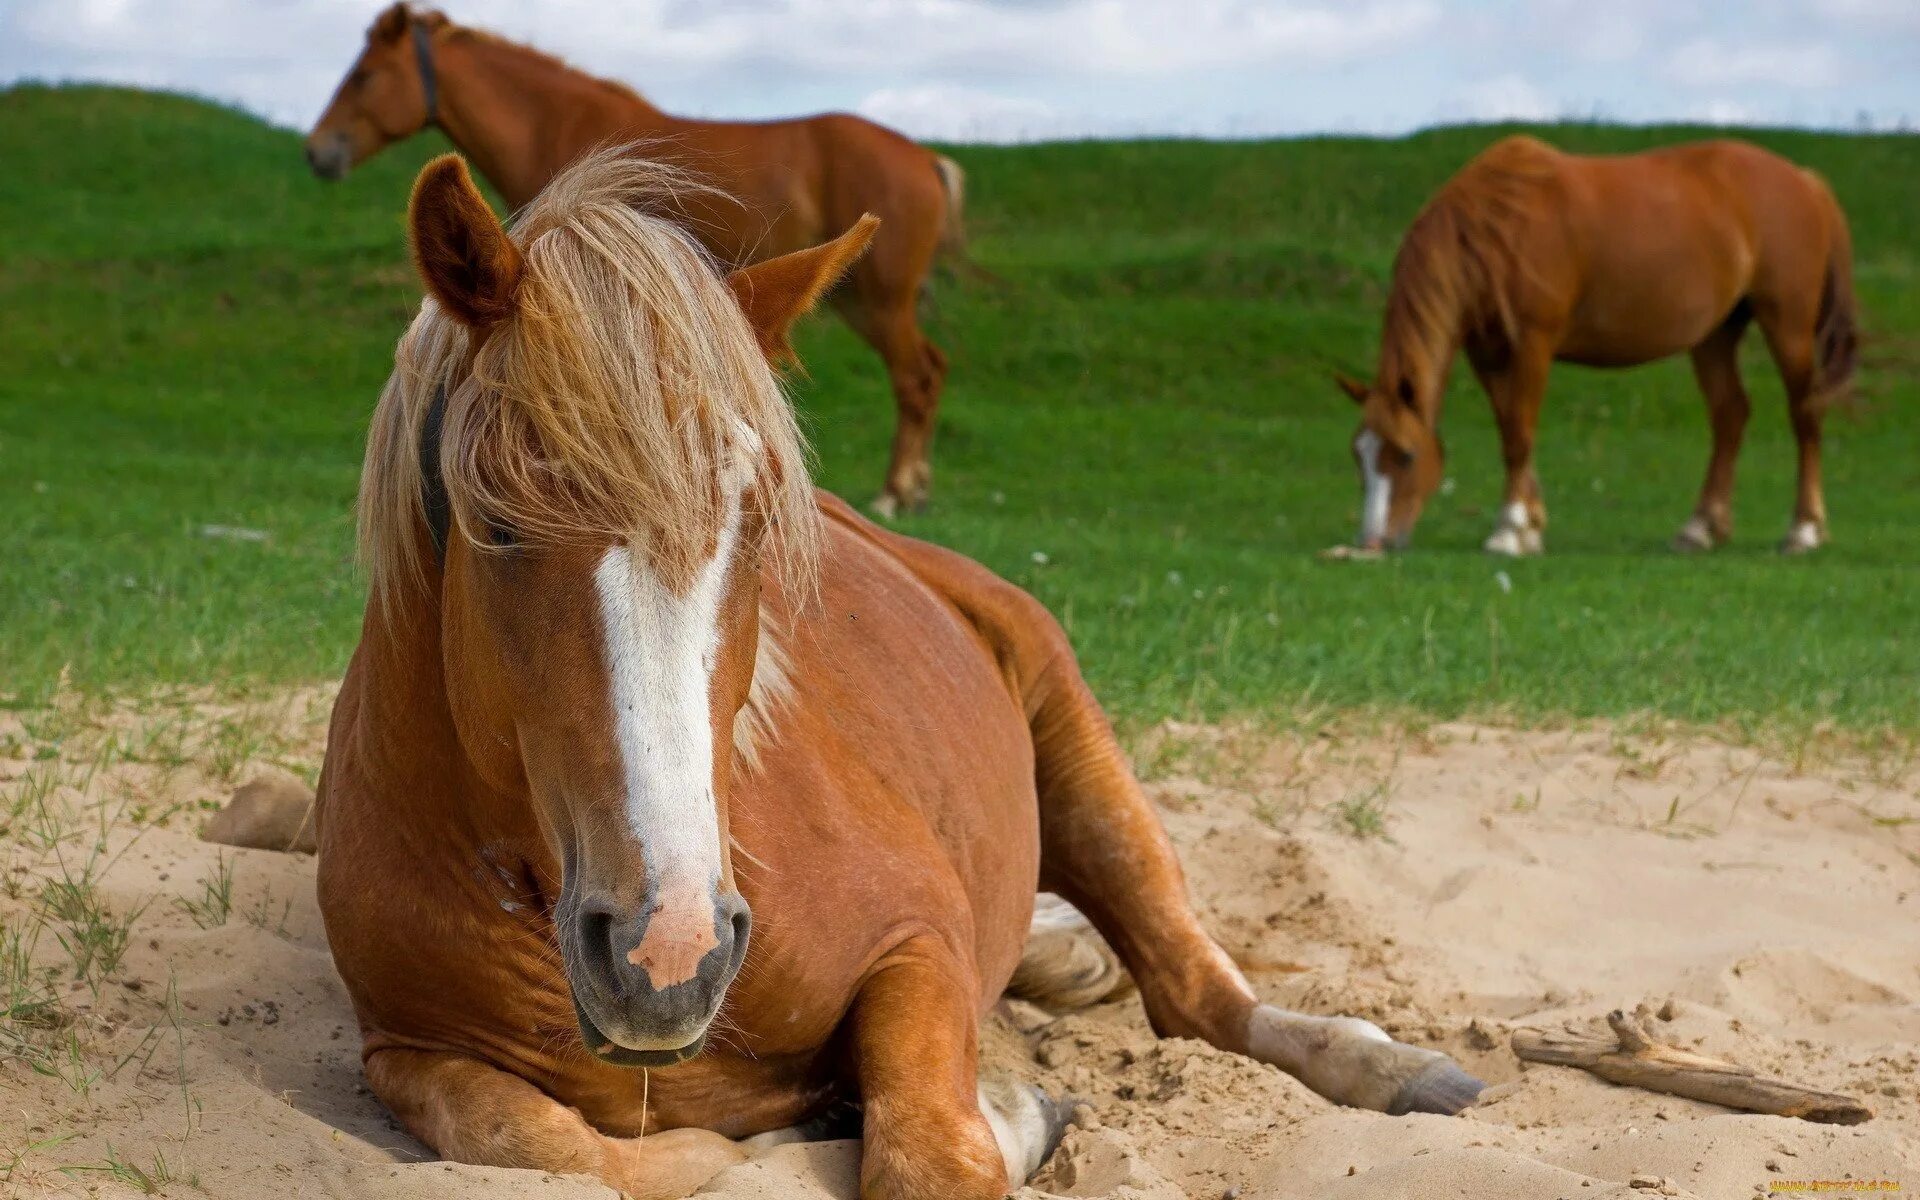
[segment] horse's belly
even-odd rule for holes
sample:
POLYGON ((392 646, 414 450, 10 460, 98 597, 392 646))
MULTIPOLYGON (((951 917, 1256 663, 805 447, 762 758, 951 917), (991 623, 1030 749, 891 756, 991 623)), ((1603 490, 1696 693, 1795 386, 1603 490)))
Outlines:
POLYGON ((1611 272, 1593 281, 1582 295, 1555 354, 1560 360, 1594 366, 1633 366, 1674 355, 1698 345, 1722 323, 1740 299, 1741 291, 1733 271, 1706 270, 1671 264, 1664 268, 1651 264, 1641 273, 1611 272))
POLYGON ((1555 355, 1561 360, 1595 366, 1633 366, 1677 354, 1699 344, 1723 322, 1750 285, 1754 264, 1753 252, 1740 225, 1704 207, 1690 192, 1645 184, 1633 189, 1620 189, 1592 207, 1607 216, 1586 231, 1588 251, 1581 288, 1555 355))

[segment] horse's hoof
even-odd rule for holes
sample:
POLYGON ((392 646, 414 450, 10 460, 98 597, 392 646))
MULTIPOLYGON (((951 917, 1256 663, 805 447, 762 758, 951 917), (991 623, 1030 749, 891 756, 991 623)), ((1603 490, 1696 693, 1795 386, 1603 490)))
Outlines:
POLYGON ((896 520, 900 510, 899 499, 890 493, 883 492, 870 503, 869 509, 875 516, 887 521, 896 520))
POLYGON ((1487 538, 1483 545, 1484 550, 1488 553, 1506 557, 1525 557, 1541 555, 1544 551, 1544 540, 1539 530, 1528 528, 1522 529, 1504 525, 1487 538))
POLYGON ((1078 1097, 1067 1095, 1057 1098, 1037 1086, 1007 1079, 981 1083, 979 1100, 1001 1150, 1010 1182, 1016 1187, 1023 1184, 1045 1164, 1058 1147, 1077 1107, 1085 1102, 1078 1097))
POLYGON ((1389 1115, 1403 1115, 1414 1112, 1452 1115, 1471 1105, 1485 1089, 1486 1085, 1463 1070, 1449 1058, 1440 1057, 1401 1087, 1388 1109, 1389 1115))
POLYGON ((1824 531, 1814 522, 1804 521, 1795 525, 1780 545, 1780 554, 1791 556, 1795 556, 1809 553, 1821 547, 1825 541, 1824 531))

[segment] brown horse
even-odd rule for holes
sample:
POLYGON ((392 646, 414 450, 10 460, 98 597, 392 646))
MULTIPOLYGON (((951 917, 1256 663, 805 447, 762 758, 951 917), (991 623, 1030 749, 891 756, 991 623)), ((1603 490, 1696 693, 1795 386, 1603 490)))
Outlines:
POLYGON ((1737 370, 1737 347, 1750 322, 1759 324, 1783 379, 1799 453, 1798 500, 1783 552, 1809 552, 1827 539, 1820 476, 1820 434, 1824 407, 1852 379, 1857 341, 1848 224, 1830 189, 1813 173, 1752 145, 1725 139, 1620 156, 1571 156, 1530 137, 1509 137, 1480 154, 1440 189, 1416 218, 1397 252, 1375 381, 1339 380, 1364 412, 1352 449, 1364 483, 1360 546, 1404 546, 1424 503, 1441 482, 1444 454, 1437 428, 1445 383, 1456 350, 1463 348, 1495 411, 1507 472, 1503 507, 1485 549, 1508 556, 1541 553, 1547 514, 1533 463, 1534 436, 1550 366, 1556 360, 1596 366, 1633 366, 1688 350, 1710 413, 1714 446, 1698 505, 1673 542, 1678 550, 1708 550, 1730 538, 1734 464, 1750 407, 1737 370))
POLYGON ((621 84, 588 76, 545 54, 397 3, 382 12, 368 31, 366 44, 306 141, 307 159, 320 178, 335 179, 386 146, 436 124, 515 209, 527 205, 566 164, 599 145, 635 141, 649 155, 700 175, 715 188, 691 197, 681 218, 719 260, 735 267, 796 251, 846 230, 866 211, 883 218, 872 246, 831 301, 852 327, 885 360, 896 402, 897 422, 885 484, 873 507, 884 516, 925 505, 931 482, 930 453, 947 366, 944 354, 920 330, 915 308, 938 250, 959 250, 964 177, 958 165, 871 121, 843 113, 760 123, 691 120, 667 115, 621 84))
POLYGON ((744 1155, 731 1139, 793 1126, 843 1096, 864 1109, 863 1195, 935 1199, 999 1196, 1044 1159, 1058 1122, 1034 1089, 978 1084, 976 1029, 1019 963, 1038 883, 1087 913, 1131 971, 1154 1027, 1274 1063, 1336 1101, 1391 1111, 1457 1111, 1480 1087, 1442 1054, 1392 1041, 1364 1020, 1294 1014, 1264 1004, 1194 917, 1173 850, 1054 622, 1034 599, 959 555, 884 531, 809 485, 797 425, 769 368, 795 321, 872 237, 871 218, 834 242, 722 275, 680 226, 660 216, 678 201, 658 166, 609 150, 572 165, 505 231, 452 155, 423 171, 410 206, 411 240, 430 299, 406 336, 372 424, 360 502, 360 533, 375 592, 333 717, 319 803, 319 893, 330 943, 360 1020, 368 1082, 408 1129, 445 1157, 595 1175, 637 1196, 682 1195, 744 1155))

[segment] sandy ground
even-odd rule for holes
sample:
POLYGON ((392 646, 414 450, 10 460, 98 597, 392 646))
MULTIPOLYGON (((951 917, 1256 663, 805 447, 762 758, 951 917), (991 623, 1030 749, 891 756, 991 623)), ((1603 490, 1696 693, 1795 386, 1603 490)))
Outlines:
MULTIPOLYGON (((1602 727, 1543 733, 1444 725, 1411 732, 1270 735, 1170 726, 1144 736, 1137 750, 1211 927, 1267 999, 1298 1009, 1365 1015, 1403 1038, 1444 1047, 1496 1087, 1464 1116, 1394 1118, 1333 1107, 1277 1071, 1188 1041, 1155 1041, 1131 996, 1022 1031, 998 1015, 983 1039, 989 1065, 1086 1098, 1092 1114, 1021 1197, 1461 1197, 1749 1196, 1832 1180, 1920 1187, 1920 769, 1909 747, 1765 755, 1702 736, 1602 727), (1867 1097, 1879 1114, 1861 1127, 1815 1126, 1616 1087, 1567 1068, 1520 1066, 1507 1043, 1521 1025, 1592 1024, 1611 1007, 1671 1002, 1662 1038, 1809 1084, 1867 1097)), ((216 848, 195 833, 237 782, 285 768, 309 776, 318 761, 328 696, 315 689, 239 705, 120 707, 0 723, 0 916, 18 932, 49 877, 90 876, 109 914, 138 913, 123 961, 95 983, 76 981, 57 926, 42 933, 33 958, 61 968, 59 1018, 25 1033, 44 1046, 80 1045, 80 1058, 0 1056, 0 1193, 41 1194, 561 1198, 609 1194, 589 1180, 436 1163, 395 1126, 362 1085, 350 1010, 328 960, 305 856, 216 848), (222 923, 175 901, 201 897, 232 863, 232 907, 222 923)), ((857 1142, 782 1146, 714 1180, 707 1192, 734 1198, 852 1196, 857 1142)))

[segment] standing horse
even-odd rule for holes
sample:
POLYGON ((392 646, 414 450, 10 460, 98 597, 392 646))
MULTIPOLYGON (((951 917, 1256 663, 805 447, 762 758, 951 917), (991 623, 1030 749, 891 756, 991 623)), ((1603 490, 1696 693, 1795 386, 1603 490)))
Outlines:
POLYGON ((1680 551, 1708 550, 1730 538, 1733 469, 1750 407, 1737 370, 1737 344, 1750 323, 1758 323, 1782 377, 1799 450, 1798 498, 1783 552, 1810 552, 1827 539, 1820 475, 1820 435, 1824 406, 1852 379, 1857 344, 1849 233, 1843 212, 1828 187, 1813 173, 1749 144, 1723 139, 1622 156, 1570 156, 1530 137, 1508 137, 1474 158, 1427 203, 1404 238, 1395 262, 1376 374, 1371 385, 1342 377, 1340 383, 1363 410, 1352 448, 1364 484, 1360 544, 1368 549, 1405 545, 1423 504, 1442 481, 1444 452, 1437 429, 1445 383, 1455 351, 1462 347, 1496 414, 1506 468, 1504 502, 1486 550, 1510 556, 1541 553, 1547 514, 1533 463, 1534 437, 1550 365, 1556 360, 1596 366, 1633 366, 1689 350, 1714 431, 1712 454, 1696 510, 1673 540, 1680 551))
POLYGON ((397 3, 382 12, 368 31, 365 46, 305 142, 308 162, 321 179, 338 179, 379 149, 436 125, 516 209, 528 204, 560 170, 588 150, 617 141, 642 144, 645 153, 704 177, 714 188, 689 198, 681 218, 720 261, 736 266, 796 251, 845 230, 867 211, 883 218, 871 248, 831 300, 838 311, 885 362, 896 402, 897 422, 885 484, 872 506, 885 517, 925 505, 931 482, 930 453, 947 366, 944 353, 920 331, 916 308, 937 250, 960 250, 964 177, 958 165, 871 121, 844 113, 756 123, 691 120, 668 115, 625 86, 587 75, 537 51, 397 3))
POLYGON ((373 593, 332 721, 319 801, 319 894, 329 941, 357 1013, 370 1086, 410 1131, 449 1159, 593 1174, 636 1196, 682 1195, 743 1155, 731 1139, 791 1126, 843 1096, 864 1106, 863 1195, 931 1199, 999 1196, 1044 1160, 1058 1121, 1033 1089, 978 1084, 976 1030, 1019 961, 1038 884, 1085 911, 1130 969, 1154 1027, 1276 1064, 1334 1101, 1389 1111, 1457 1111, 1481 1089, 1443 1054, 1392 1041, 1366 1021, 1292 1014, 1264 1004, 1191 911, 1176 856, 1054 622, 1034 599, 960 555, 884 531, 808 485, 801 437, 768 363, 787 350, 787 329, 873 236, 871 217, 834 242, 722 275, 675 222, 661 168, 611 150, 581 159, 504 231, 454 156, 427 166, 411 200, 411 241, 430 299, 402 342, 371 430, 358 512, 373 593))

